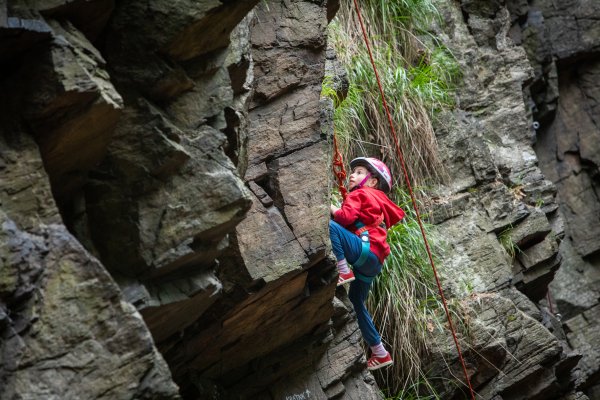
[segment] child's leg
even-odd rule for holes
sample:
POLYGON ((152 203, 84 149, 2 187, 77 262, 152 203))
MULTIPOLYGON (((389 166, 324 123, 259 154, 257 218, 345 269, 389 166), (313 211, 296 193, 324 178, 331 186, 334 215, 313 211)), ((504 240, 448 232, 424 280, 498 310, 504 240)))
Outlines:
POLYGON ((334 221, 330 220, 330 238, 332 243, 332 247, 337 260, 337 266, 339 274, 337 284, 338 286, 355 281, 355 276, 348 266, 348 261, 355 260, 359 257, 362 246, 359 237, 344 228, 334 221))
POLYGON ((349 298, 353 305, 357 316, 358 324, 364 339, 369 346, 375 346, 381 343, 381 337, 375 326, 371 317, 365 305, 366 300, 370 289, 371 284, 358 279, 351 283, 349 293, 349 298))
MULTIPOLYGON (((372 318, 365 305, 371 285, 371 283, 364 282, 359 278, 350 284, 349 298, 354 306, 359 326, 363 337, 371 349, 373 357, 369 358, 368 367, 371 371, 388 365, 393 363, 391 357, 381 342, 381 337, 374 324, 372 318)), ((371 253, 363 266, 357 272, 367 276, 373 276, 379 273, 381 269, 381 265, 375 255, 371 253)))
POLYGON ((362 249, 362 244, 359 237, 346 229, 336 222, 330 219, 329 224, 330 239, 332 244, 332 249, 337 260, 339 262, 346 259, 350 262, 357 260, 362 249))

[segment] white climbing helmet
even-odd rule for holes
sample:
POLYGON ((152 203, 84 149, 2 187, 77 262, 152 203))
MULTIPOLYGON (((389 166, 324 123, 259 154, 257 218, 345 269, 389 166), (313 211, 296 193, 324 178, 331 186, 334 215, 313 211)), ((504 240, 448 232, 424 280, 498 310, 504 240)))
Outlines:
POLYGON ((351 169, 354 169, 355 167, 360 165, 365 166, 374 172, 379 180, 381 189, 383 192, 387 193, 391 190, 392 184, 392 178, 391 173, 389 169, 386 164, 379 160, 375 158, 369 157, 359 157, 352 160, 350 164, 351 169))

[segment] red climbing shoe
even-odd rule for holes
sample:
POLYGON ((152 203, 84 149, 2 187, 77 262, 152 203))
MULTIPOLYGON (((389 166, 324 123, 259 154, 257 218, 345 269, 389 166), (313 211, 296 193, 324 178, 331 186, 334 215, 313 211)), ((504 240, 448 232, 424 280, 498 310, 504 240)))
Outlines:
POLYGON ((355 277, 352 271, 350 270, 349 272, 345 274, 343 273, 339 273, 339 275, 337 285, 338 286, 351 282, 355 280, 355 277))
POLYGON ((386 356, 382 357, 377 357, 373 355, 369 359, 367 363, 368 369, 369 370, 373 371, 393 364, 393 361, 389 352, 388 352, 386 356))

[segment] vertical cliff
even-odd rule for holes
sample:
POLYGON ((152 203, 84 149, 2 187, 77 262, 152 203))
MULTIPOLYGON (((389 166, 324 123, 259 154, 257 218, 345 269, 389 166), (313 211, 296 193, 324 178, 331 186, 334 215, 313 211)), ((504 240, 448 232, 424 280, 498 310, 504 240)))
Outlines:
POLYGON ((564 223, 565 237, 560 246, 563 263, 550 287, 550 294, 555 308, 561 315, 569 343, 582 354, 577 383, 592 399, 600 398, 600 338, 598 334, 598 320, 600 292, 600 201, 599 148, 600 138, 598 101, 599 97, 600 45, 599 25, 600 7, 596 2, 558 2, 540 1, 532 5, 514 9, 515 26, 519 26, 517 40, 521 41, 534 68, 534 77, 526 91, 533 115, 540 125, 537 131, 535 148, 539 158, 542 171, 557 187, 557 200, 564 223))
MULTIPOLYGON (((558 3, 549 1, 462 2, 455 4, 438 2, 444 17, 443 26, 436 32, 457 58, 464 78, 457 91, 458 107, 451 115, 445 115, 437 131, 441 150, 449 168, 449 183, 440 189, 435 218, 442 236, 448 239, 450 247, 442 262, 447 287, 460 296, 471 295, 463 300, 469 335, 465 342, 469 371, 477 392, 482 398, 518 399, 597 398, 597 336, 594 332, 597 303, 598 202, 597 191, 598 168, 594 155, 599 137, 596 125, 594 68, 598 44, 597 5, 587 2, 558 3)), ((442 347, 433 359, 451 358, 452 351, 442 347)), ((448 399, 456 392, 450 387, 441 385, 448 399)), ((455 376, 461 372, 455 364, 455 376)))
MULTIPOLYGON (((17 0, 0 4, 0 165, 0 398, 197 399, 211 398, 318 399, 377 399, 381 393, 366 367, 361 337, 343 288, 338 290, 327 230, 330 178, 331 108, 319 98, 327 56, 327 25, 340 5, 334 0, 153 1, 149 0, 17 0)), ((448 295, 460 301, 467 328, 461 330, 469 374, 481 399, 600 399, 598 339, 599 287, 598 114, 598 5, 592 1, 439 1, 443 21, 432 30, 454 54, 462 72, 455 110, 440 114, 436 133, 449 181, 434 190, 433 218, 448 247, 439 263, 448 295), (548 286, 554 302, 551 311, 546 302, 548 286)), ((435 332, 427 361, 442 399, 464 398, 464 387, 455 384, 462 374, 447 332, 435 332)))
POLYGON ((13 2, 0 5, 1 88, 12 96, 2 96, 1 175, 2 229, 0 287, 1 374, 2 398, 176 398, 299 398, 377 398, 377 386, 366 370, 357 325, 349 315, 350 305, 334 297, 336 277, 328 240, 328 143, 332 119, 320 104, 320 90, 324 72, 327 24, 337 10, 335 1, 227 1, 83 1, 13 2))

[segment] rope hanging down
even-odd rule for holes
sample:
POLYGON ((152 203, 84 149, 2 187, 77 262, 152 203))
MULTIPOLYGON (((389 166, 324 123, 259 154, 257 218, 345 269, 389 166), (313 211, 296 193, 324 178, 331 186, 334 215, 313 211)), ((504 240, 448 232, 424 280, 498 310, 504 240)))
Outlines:
POLYGON ((334 131, 333 140, 334 149, 333 166, 333 172, 336 177, 339 191, 343 199, 345 199, 347 195, 347 190, 344 184, 346 177, 346 173, 343 161, 342 155, 338 148, 335 132, 334 131))
POLYGON ((353 0, 362 32, 364 41, 368 51, 371 63, 373 68, 384 107, 394 140, 396 151, 400 160, 405 179, 416 214, 418 222, 422 235, 436 282, 455 344, 465 377, 467 383, 470 391, 471 398, 475 400, 475 395, 467 372, 466 367, 453 323, 446 302, 430 248, 424 229, 417 204, 410 182, 402 151, 399 144, 390 112, 387 103, 378 72, 374 60, 367 34, 357 0, 353 0))

